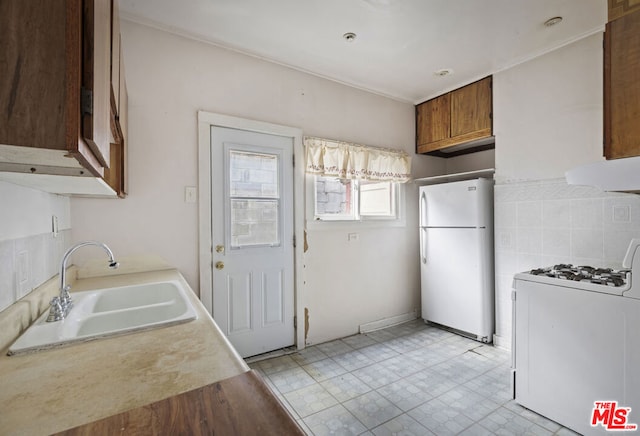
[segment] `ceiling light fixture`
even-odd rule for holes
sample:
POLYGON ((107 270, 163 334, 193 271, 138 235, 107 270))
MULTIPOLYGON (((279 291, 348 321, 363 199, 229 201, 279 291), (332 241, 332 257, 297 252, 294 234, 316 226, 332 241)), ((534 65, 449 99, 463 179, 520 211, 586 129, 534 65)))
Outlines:
POLYGON ((547 20, 544 22, 544 26, 549 27, 553 26, 562 22, 563 18, 561 16, 557 16, 547 20))
POLYGON ((452 69, 441 69, 434 72, 434 75, 441 77, 443 77, 454 73, 452 69))
POLYGON ((346 32, 348 33, 343 34, 343 38, 348 42, 353 42, 356 38, 357 35, 355 33, 351 32, 346 32))

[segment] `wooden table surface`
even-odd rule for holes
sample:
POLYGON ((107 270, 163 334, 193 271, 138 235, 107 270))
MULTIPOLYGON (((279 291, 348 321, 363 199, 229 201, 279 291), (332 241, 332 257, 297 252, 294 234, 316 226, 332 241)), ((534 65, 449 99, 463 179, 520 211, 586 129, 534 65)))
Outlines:
POLYGON ((257 373, 249 371, 242 374, 172 397, 58 433, 58 435, 218 435, 228 436, 239 435, 245 436, 256 435, 264 436, 301 435, 305 434, 257 373))

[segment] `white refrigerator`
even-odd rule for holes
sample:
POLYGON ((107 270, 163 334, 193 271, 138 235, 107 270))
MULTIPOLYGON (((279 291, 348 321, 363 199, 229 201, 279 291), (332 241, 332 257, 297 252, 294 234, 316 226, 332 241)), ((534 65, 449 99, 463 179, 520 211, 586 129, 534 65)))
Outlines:
POLYGON ((419 199, 420 217, 420 246, 422 317, 425 321, 438 324, 486 343, 492 342, 494 330, 494 281, 493 240, 493 180, 480 178, 420 187, 419 199))

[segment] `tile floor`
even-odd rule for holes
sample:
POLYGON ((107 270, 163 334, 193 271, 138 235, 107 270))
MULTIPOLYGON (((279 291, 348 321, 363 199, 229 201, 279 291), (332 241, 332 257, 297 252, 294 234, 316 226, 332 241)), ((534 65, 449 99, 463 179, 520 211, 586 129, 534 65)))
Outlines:
POLYGON ((310 435, 483 435, 575 435, 571 431, 520 406, 510 398, 510 353, 425 324, 421 319, 403 324, 366 334, 357 335, 309 347, 300 352, 250 363, 251 367, 259 372, 304 430, 310 435))

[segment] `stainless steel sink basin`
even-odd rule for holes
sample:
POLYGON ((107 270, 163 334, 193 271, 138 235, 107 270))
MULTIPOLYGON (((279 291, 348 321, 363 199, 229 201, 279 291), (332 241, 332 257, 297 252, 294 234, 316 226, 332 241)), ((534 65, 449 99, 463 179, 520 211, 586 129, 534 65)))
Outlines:
POLYGON ((46 322, 47 311, 16 340, 9 349, 9 355, 46 349, 76 342, 91 340, 181 323, 196 319, 197 315, 187 295, 188 290, 178 281, 168 281, 73 293, 74 306, 65 319, 54 322, 46 322))

